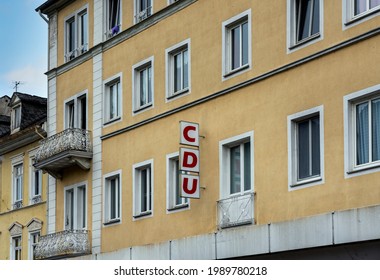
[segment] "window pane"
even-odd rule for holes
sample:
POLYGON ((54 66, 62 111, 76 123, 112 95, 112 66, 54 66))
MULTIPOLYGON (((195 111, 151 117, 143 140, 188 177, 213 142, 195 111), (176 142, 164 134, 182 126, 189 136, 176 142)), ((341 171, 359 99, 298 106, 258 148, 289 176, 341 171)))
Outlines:
POLYGON ((174 56, 174 92, 176 92, 182 89, 181 85, 182 65, 182 53, 178 53, 178 54, 174 56))
POLYGON ((309 120, 308 120, 298 123, 298 179, 304 179, 310 176, 310 155, 309 153, 310 149, 309 128, 309 120))
POLYGON ((377 99, 372 101, 372 161, 376 161, 380 160, 380 98, 377 99))
POLYGON ((367 9, 366 4, 367 0, 353 0, 355 1, 354 4, 354 15, 357 15, 366 11, 367 9))
POLYGON ((250 146, 250 142, 248 142, 244 144, 244 191, 247 191, 251 189, 251 157, 250 146))
POLYGON ((309 35, 313 35, 319 33, 320 21, 320 7, 319 0, 314 0, 313 7, 313 12, 312 25, 311 34, 309 35))
POLYGON ((368 107, 368 102, 356 105, 356 138, 357 160, 357 165, 363 164, 369 162, 369 130, 368 107))
POLYGON ((371 9, 375 7, 380 6, 380 0, 370 0, 370 7, 371 9))
POLYGON ((110 182, 110 219, 112 219, 116 218, 116 207, 117 203, 116 184, 116 179, 111 179, 110 182))
POLYGON ((241 188, 241 168, 240 157, 241 159, 240 150, 240 144, 239 146, 233 147, 230 150, 230 194, 232 194, 240 192, 241 188))
POLYGON ((311 119, 311 125, 312 139, 311 137, 312 145, 312 154, 311 152, 312 160, 312 167, 311 174, 309 175, 313 176, 320 175, 320 129, 319 116, 311 119))
POLYGON ((297 11, 297 22, 298 30, 297 34, 298 41, 300 41, 310 36, 311 13, 312 4, 312 0, 298 0, 297 3, 296 7, 297 11))
POLYGON ((232 65, 231 70, 238 68, 241 66, 240 57, 240 40, 241 42, 240 35, 240 26, 236 27, 231 30, 231 42, 232 46, 231 51, 232 65))
POLYGON ((68 40, 67 44, 68 52, 70 52, 74 50, 75 48, 75 22, 73 18, 72 20, 71 20, 67 22, 68 34, 68 40))
POLYGON ((84 45, 84 49, 82 49, 82 52, 87 50, 87 40, 88 36, 87 33, 88 29, 87 24, 88 19, 87 18, 87 13, 83 13, 80 18, 81 22, 81 42, 80 42, 83 47, 84 45))
POLYGON ((242 24, 242 65, 244 65, 248 64, 248 24, 247 22, 242 24))
POLYGON ((188 50, 185 50, 183 53, 183 89, 189 88, 187 87, 189 86, 188 83, 189 78, 188 75, 189 75, 188 68, 188 50))
POLYGON ((147 82, 146 84, 147 78, 147 70, 145 69, 140 72, 140 106, 142 106, 146 104, 147 102, 146 95, 147 97, 147 82))
POLYGON ((148 72, 148 78, 147 82, 148 84, 147 101, 149 105, 152 101, 152 68, 149 66, 147 70, 148 72))
POLYGON ((147 200, 148 198, 148 188, 147 173, 147 169, 143 169, 142 171, 141 169, 141 175, 140 173, 141 179, 141 212, 144 212, 148 210, 147 200))
POLYGON ((41 173, 38 171, 34 171, 34 195, 39 195, 40 193, 40 181, 41 173))

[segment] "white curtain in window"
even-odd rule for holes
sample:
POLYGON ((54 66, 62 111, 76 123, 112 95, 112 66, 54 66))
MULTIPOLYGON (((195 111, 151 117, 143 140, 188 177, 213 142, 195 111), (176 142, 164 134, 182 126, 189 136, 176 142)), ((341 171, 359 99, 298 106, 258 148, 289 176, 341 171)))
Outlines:
POLYGON ((369 123, 368 112, 369 114, 368 106, 368 102, 356 105, 356 147, 357 159, 356 163, 359 165, 369 162, 369 123))
POLYGON ((375 161, 380 160, 380 98, 379 98, 372 101, 372 161, 375 161))

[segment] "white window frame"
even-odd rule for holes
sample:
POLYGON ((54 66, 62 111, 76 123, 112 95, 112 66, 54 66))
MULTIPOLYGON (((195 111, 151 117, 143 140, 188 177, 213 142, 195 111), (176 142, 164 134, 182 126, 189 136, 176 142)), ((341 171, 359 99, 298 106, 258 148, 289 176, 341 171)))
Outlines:
POLYGON ((35 157, 36 154, 38 149, 36 149, 29 152, 29 203, 30 205, 38 203, 42 201, 42 170, 38 170, 33 166, 35 157), (37 195, 35 192, 35 174, 38 173, 39 179, 38 186, 39 192, 37 195))
POLYGON ((348 95, 343 97, 344 107, 344 144, 345 166, 345 178, 348 178, 372 173, 380 171, 380 161, 375 161, 360 165, 356 165, 356 140, 355 133, 356 135, 355 105, 364 101, 372 99, 376 97, 380 97, 380 84, 374 86, 352 93, 348 95))
POLYGON ((187 198, 180 198, 181 203, 177 203, 177 197, 180 193, 179 184, 179 177, 180 172, 179 167, 179 152, 175 152, 166 156, 166 180, 167 202, 167 214, 173 213, 190 209, 190 200, 187 198), (178 188, 176 191, 176 186, 178 183, 178 188))
POLYGON ((117 224, 121 224, 122 202, 122 170, 118 170, 113 172, 108 173, 103 176, 104 194, 104 200, 103 202, 104 208, 103 225, 105 226, 117 224), (111 219, 110 215, 111 209, 111 205, 110 198, 111 200, 110 187, 110 180, 114 180, 112 179, 116 179, 117 184, 118 192, 114 193, 116 194, 116 201, 118 201, 118 208, 116 205, 116 217, 111 219))
MULTIPOLYGON (((191 39, 187 39, 165 50, 166 64, 166 98, 167 102, 172 100, 177 97, 182 96, 191 92, 191 39), (187 76, 188 83, 188 87, 183 87, 179 90, 175 92, 174 87, 174 59, 177 54, 182 53, 187 49, 188 69, 188 78, 187 76)), ((183 82, 183 77, 182 80, 183 82)))
POLYGON ((322 105, 300 112, 296 113, 292 115, 288 116, 287 120, 288 136, 288 190, 290 191, 300 189, 317 185, 324 183, 324 109, 322 105), (320 145, 320 175, 316 176, 309 177, 304 179, 298 179, 298 163, 297 134, 297 130, 298 122, 308 119, 315 116, 319 116, 319 130, 320 137, 319 141, 320 145))
POLYGON ((70 98, 65 100, 63 105, 64 111, 64 125, 65 129, 70 128, 70 123, 69 104, 73 104, 74 115, 73 124, 73 128, 80 128, 81 122, 82 123, 83 122, 82 117, 82 111, 81 101, 82 103, 84 98, 85 102, 86 108, 85 124, 86 128, 81 128, 82 129, 88 130, 88 91, 86 90, 75 95, 70 98))
POLYGON ((28 244, 29 249, 28 252, 29 256, 29 260, 33 260, 34 258, 34 251, 35 247, 38 243, 38 240, 41 235, 41 231, 40 230, 37 230, 29 232, 28 244), (34 243, 34 239, 33 237, 37 235, 38 236, 37 241, 37 243, 34 243))
POLYGON ((88 51, 89 47, 89 5, 87 4, 68 16, 64 20, 64 54, 65 62, 67 62, 82 54, 87 51, 88 51), (87 14, 87 24, 86 22, 87 29, 86 36, 84 44, 80 44, 81 32, 81 22, 80 18, 83 14, 87 14), (73 45, 74 49, 71 51, 68 50, 69 38, 68 22, 74 22, 74 36, 73 41, 74 39, 73 45))
POLYGON ((222 81, 230 78, 250 70, 252 67, 252 49, 251 12, 251 8, 227 20, 222 23, 222 81), (248 31, 248 63, 241 66, 235 69, 231 68, 232 61, 231 54, 231 30, 245 21, 247 22, 248 31))
MULTIPOLYGON (((220 194, 220 198, 223 199, 236 196, 241 196, 250 193, 254 192, 254 131, 250 131, 245 133, 223 140, 219 142, 219 170, 220 194), (231 169, 230 164, 230 150, 232 147, 240 146, 248 142, 250 143, 250 190, 244 190, 243 184, 240 191, 232 194, 230 192, 230 173, 231 169)), ((244 159, 242 156, 241 161, 241 165, 244 165, 244 159)), ((242 178, 244 178, 244 174, 243 174, 242 178)), ((244 172, 244 167, 242 171, 244 172)))
POLYGON ((153 159, 151 159, 146 161, 138 163, 133 165, 132 169, 133 183, 133 220, 137 220, 142 218, 153 217, 154 202, 153 204, 154 198, 154 172, 153 159), (141 188, 141 170, 149 169, 150 176, 148 178, 148 193, 146 202, 148 206, 146 211, 141 211, 141 195, 142 197, 141 188), (148 208, 150 204, 150 209, 148 208))
POLYGON ((354 14, 354 0, 342 0, 343 6, 343 30, 352 26, 354 26, 379 15, 380 15, 380 5, 371 9, 370 10, 369 5, 367 10, 357 15, 354 14))
POLYGON ((16 249, 18 252, 19 250, 19 257, 21 258, 17 259, 18 260, 22 260, 22 236, 20 235, 14 235, 16 236, 11 236, 11 260, 16 260, 16 249), (16 239, 18 239, 20 240, 20 244, 17 248, 15 242, 16 239))
POLYGON ((319 32, 316 33, 300 41, 297 40, 297 34, 298 36, 297 27, 297 17, 296 4, 296 0, 287 0, 287 45, 288 47, 286 52, 290 53, 301 48, 308 46, 317 42, 323 40, 324 34, 324 0, 319 0, 319 11, 320 15, 319 24, 319 32))
POLYGON ((22 105, 20 101, 18 104, 12 107, 11 116, 11 133, 14 133, 19 131, 20 130, 22 115, 22 105))
POLYGON ((110 0, 104 0, 104 8, 105 6, 104 13, 104 23, 105 29, 104 36, 105 34, 105 39, 108 39, 120 33, 122 29, 122 0, 118 0, 119 8, 119 12, 118 10, 119 16, 119 23, 118 25, 114 26, 110 26, 109 23, 109 11, 110 7, 109 4, 110 0), (114 30, 112 29, 115 28, 114 30))
POLYGON ((153 108, 154 104, 154 57, 152 56, 132 66, 132 97, 133 111, 133 115, 137 114, 150 108, 153 108), (140 78, 141 72, 148 68, 149 66, 151 69, 151 86, 150 84, 151 90, 151 102, 147 102, 146 104, 142 105, 140 105, 140 78))
POLYGON ((122 85, 122 73, 119 73, 107 79, 103 82, 104 92, 103 100, 104 108, 104 112, 103 121, 104 125, 106 125, 117 122, 122 120, 123 110, 123 105, 122 107, 123 102, 122 85), (119 84, 118 89, 117 96, 114 96, 113 101, 117 103, 118 104, 117 113, 113 118, 110 118, 110 108, 111 104, 110 99, 110 91, 111 87, 115 85, 117 83, 119 84))
POLYGON ((18 209, 22 207, 23 207, 24 189, 24 172, 25 168, 24 163, 24 153, 21 153, 11 158, 12 170, 12 209, 18 209), (17 187, 15 173, 15 168, 20 166, 21 164, 21 189, 20 191, 21 195, 21 199, 16 199, 16 194, 17 190, 16 189, 17 187), (18 206, 15 205, 17 204, 18 206))
POLYGON ((73 214, 73 230, 78 230, 87 229, 88 219, 87 211, 88 205, 88 201, 87 197, 88 193, 88 186, 87 181, 80 183, 69 186, 64 187, 64 211, 63 215, 64 227, 65 230, 71 230, 68 226, 67 221, 66 223, 67 215, 66 217, 67 211, 67 191, 72 190, 73 190, 74 197, 73 214), (83 198, 86 204, 82 219, 84 219, 85 226, 84 227, 78 226, 79 220, 78 221, 79 212, 78 214, 79 197, 78 192, 82 187, 84 190, 84 198, 83 198))
POLYGON ((167 0, 167 5, 169 5, 179 1, 180 0, 167 0))
POLYGON ((140 8, 140 2, 141 0, 134 0, 134 24, 136 24, 144 20, 152 15, 153 13, 154 0, 142 0, 144 1, 151 1, 151 6, 147 7, 146 9, 142 11, 140 8))

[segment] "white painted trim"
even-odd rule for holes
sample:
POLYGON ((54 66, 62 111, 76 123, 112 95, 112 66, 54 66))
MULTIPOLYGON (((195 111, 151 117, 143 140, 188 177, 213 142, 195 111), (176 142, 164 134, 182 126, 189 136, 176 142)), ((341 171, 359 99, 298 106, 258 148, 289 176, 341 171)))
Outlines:
POLYGON ((40 176, 40 195, 42 199, 43 186, 43 182, 42 184, 43 177, 42 170, 39 170, 35 169, 33 165, 33 161, 37 152, 38 148, 36 149, 34 149, 29 152, 29 189, 29 204, 32 205, 32 199, 34 198, 33 194, 34 180, 34 172, 37 171, 39 172, 40 176))
MULTIPOLYGON (((77 199, 77 192, 78 188, 83 187, 85 188, 85 198, 86 204, 84 216, 86 226, 82 229, 87 229, 88 227, 89 220, 88 219, 88 205, 89 207, 88 198, 88 181, 84 181, 82 182, 67 186, 65 186, 63 190, 64 194, 63 207, 64 208, 63 215, 63 222, 64 220, 63 226, 63 230, 65 230, 66 224, 65 226, 66 206, 66 199, 67 201, 66 194, 67 190, 73 189, 75 194, 75 199, 77 199)), ((78 203, 74 202, 74 213, 77 214, 77 204, 78 203)), ((75 224, 73 229, 78 229, 75 224)), ((74 221, 78 220, 74 219, 74 221)), ((73 215, 76 216, 78 215, 73 215)), ((81 229, 83 228, 78 228, 81 229)))
POLYGON ((248 71, 252 69, 252 27, 251 12, 251 8, 227 20, 222 23, 222 73, 222 81, 224 81, 248 71), (231 26, 239 23, 239 22, 244 20, 244 18, 247 18, 248 28, 248 66, 245 66, 240 69, 236 69, 233 71, 229 71, 229 66, 230 62, 229 53, 230 48, 228 45, 229 42, 228 35, 231 26))
POLYGON ((367 99, 376 95, 380 94, 380 84, 364 89, 360 90, 347 95, 343 97, 344 119, 344 176, 346 179, 352 177, 368 174, 380 171, 380 164, 369 164, 367 168, 355 168, 354 164, 355 160, 354 149, 354 127, 353 129, 354 117, 353 108, 352 104, 358 101, 367 99))
POLYGON ((120 169, 115 171, 107 173, 108 174, 103 175, 103 223, 102 221, 103 227, 106 227, 121 224, 122 222, 122 204, 123 206, 122 199, 122 170, 120 169), (107 180, 111 178, 115 178, 113 177, 118 177, 119 183, 119 206, 120 204, 119 213, 119 217, 117 222, 107 221, 106 218, 106 214, 107 212, 105 208, 108 207, 109 203, 106 199, 107 187, 108 187, 107 180))
MULTIPOLYGON (((133 0, 134 3, 133 6, 134 4, 133 23, 136 24, 142 21, 144 20, 137 21, 136 19, 136 16, 138 12, 138 6, 139 6, 137 1, 141 1, 139 0, 133 0)), ((151 15, 153 15, 154 11, 154 0, 151 0, 151 15)))
POLYGON ((143 219, 153 217, 154 209, 154 162, 153 158, 148 160, 134 164, 132 167, 132 178, 133 184, 132 182, 133 190, 133 215, 132 220, 134 221, 143 219), (151 209, 149 214, 139 217, 134 217, 139 215, 142 214, 137 211, 138 204, 137 203, 137 199, 139 199, 138 195, 140 194, 137 189, 139 187, 138 185, 138 181, 137 181, 139 174, 139 170, 143 168, 143 167, 148 167, 149 165, 150 169, 150 185, 151 199, 150 201, 151 205, 151 209))
POLYGON ((323 105, 300 112, 296 113, 287 117, 288 143, 288 191, 292 191, 301 189, 317 185, 324 184, 325 177, 324 174, 324 109, 323 105), (296 178, 297 178, 296 158, 296 136, 295 131, 296 125, 296 121, 309 118, 314 115, 319 115, 320 135, 320 176, 315 178, 307 179, 298 182, 296 178))
POLYGON ((139 114, 148 110, 154 108, 154 91, 155 93, 154 86, 154 56, 152 56, 139 62, 132 66, 132 116, 139 114), (139 94, 137 91, 139 87, 137 85, 139 82, 139 71, 147 67, 148 66, 152 67, 151 68, 151 78, 152 86, 151 84, 152 94, 152 103, 142 107, 137 107, 137 104, 138 100, 136 95, 139 94))
POLYGON ((219 181, 220 197, 221 199, 226 198, 231 196, 242 195, 250 192, 254 192, 254 173, 255 175, 254 168, 254 131, 250 131, 239 135, 235 136, 219 141, 219 181), (242 191, 241 193, 230 195, 228 191, 229 189, 229 172, 224 172, 225 169, 229 170, 229 148, 232 146, 241 144, 246 142, 250 142, 251 156, 250 160, 251 166, 251 190, 246 192, 242 191))
POLYGON ((179 159, 179 152, 174 152, 176 153, 167 154, 166 157, 166 214, 170 214, 188 210, 190 210, 190 200, 189 198, 187 203, 180 205, 184 207, 177 208, 173 207, 172 208, 173 201, 171 200, 175 200, 173 198, 172 192, 173 192, 172 188, 171 179, 172 175, 170 169, 171 171, 170 161, 176 159, 180 160, 179 159))
POLYGON ((178 98, 182 97, 191 93, 191 39, 189 38, 165 50, 165 61, 166 65, 165 70, 165 82, 166 102, 169 102, 178 98), (173 90, 173 86, 172 82, 173 80, 172 76, 173 72, 173 55, 181 51, 187 49, 188 53, 188 88, 177 93, 171 94, 173 90))
POLYGON ((120 72, 108 78, 103 81, 103 92, 102 96, 103 110, 103 118, 102 116, 103 122, 103 127, 107 127, 111 125, 122 121, 123 119, 123 83, 122 72, 120 72), (109 86, 113 84, 119 80, 120 86, 119 100, 120 108, 119 117, 115 118, 111 120, 106 120, 106 115, 108 112, 108 110, 106 106, 109 105, 107 101, 106 102, 106 98, 108 98, 109 92, 109 86))
POLYGON ((304 42, 297 43, 295 38, 296 36, 295 8, 296 10, 295 0, 287 0, 287 26, 286 30, 287 36, 287 55, 293 52, 313 44, 324 39, 324 0, 319 0, 320 21, 319 32, 319 36, 312 36, 308 39, 305 39, 304 42))
POLYGON ((88 94, 88 90, 86 89, 64 100, 63 109, 63 114, 64 118, 63 120, 65 129, 69 128, 68 125, 67 114, 67 110, 66 105, 71 102, 75 103, 74 104, 74 111, 75 116, 74 123, 74 127, 78 128, 79 117, 79 113, 78 100, 82 98, 81 97, 85 96, 86 102, 86 130, 88 130, 88 111, 89 105, 88 94))
POLYGON ((345 30, 369 20, 370 20, 380 15, 380 6, 374 8, 356 16, 353 15, 354 5, 353 0, 342 0, 342 30, 345 30))
POLYGON ((38 232, 41 237, 41 230, 36 230, 28 232, 28 258, 29 260, 33 260, 33 254, 32 239, 32 235, 36 234, 36 232, 37 234, 38 232))

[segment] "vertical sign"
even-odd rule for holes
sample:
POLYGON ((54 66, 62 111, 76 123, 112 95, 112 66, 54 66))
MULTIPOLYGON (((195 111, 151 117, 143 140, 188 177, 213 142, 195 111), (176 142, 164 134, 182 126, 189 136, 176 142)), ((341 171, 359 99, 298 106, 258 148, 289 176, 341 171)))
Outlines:
POLYGON ((192 146, 192 148, 180 147, 180 164, 179 168, 180 170, 179 179, 181 190, 181 197, 192 198, 200 198, 200 179, 199 175, 200 169, 199 136, 199 125, 200 124, 182 121, 180 123, 180 145, 192 146))

